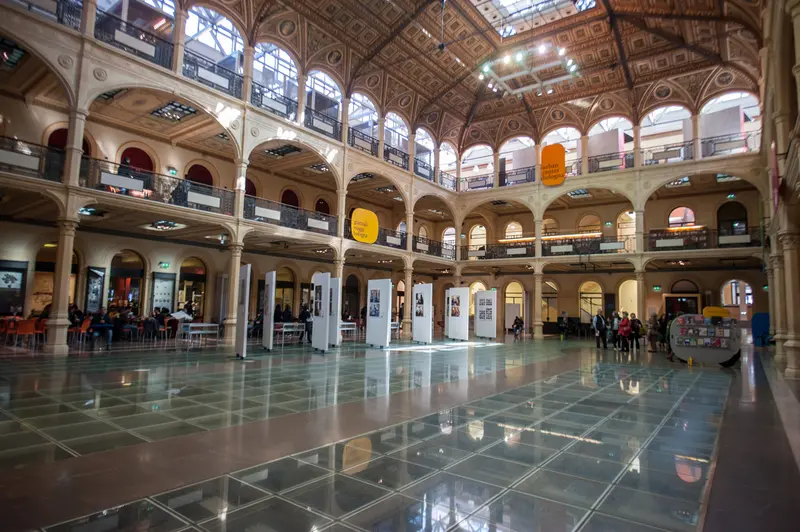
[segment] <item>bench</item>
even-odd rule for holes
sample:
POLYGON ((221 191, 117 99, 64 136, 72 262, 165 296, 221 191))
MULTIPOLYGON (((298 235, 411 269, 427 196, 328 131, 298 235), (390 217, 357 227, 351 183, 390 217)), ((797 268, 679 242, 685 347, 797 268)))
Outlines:
POLYGON ((306 328, 304 323, 276 323, 274 327, 274 334, 281 334, 281 347, 283 348, 285 341, 286 334, 291 335, 302 333, 305 332, 306 328))
POLYGON ((391 322, 390 326, 390 330, 391 330, 393 335, 396 335, 396 338, 399 339, 401 331, 400 322, 391 322))
POLYGON ((202 344, 203 339, 209 336, 213 336, 216 342, 219 343, 219 325, 215 323, 182 323, 181 331, 184 340, 188 341, 190 347, 194 341, 194 338, 197 337, 200 344, 202 344))
MULTIPOLYGON (((340 333, 351 332, 350 336, 354 342, 358 339, 358 324, 354 322, 342 322, 339 327, 340 333)), ((341 335, 344 337, 344 334, 341 335)))

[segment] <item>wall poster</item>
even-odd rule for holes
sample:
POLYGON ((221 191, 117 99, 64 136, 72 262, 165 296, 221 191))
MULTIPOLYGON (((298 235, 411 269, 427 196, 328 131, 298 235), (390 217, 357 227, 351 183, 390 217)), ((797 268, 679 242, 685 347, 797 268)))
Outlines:
POLYGON ((314 317, 318 317, 322 316, 322 302, 323 304, 322 295, 322 286, 318 285, 314 285, 314 317))
POLYGON ((380 313, 380 290, 376 289, 371 289, 369 293, 369 317, 379 317, 380 313))

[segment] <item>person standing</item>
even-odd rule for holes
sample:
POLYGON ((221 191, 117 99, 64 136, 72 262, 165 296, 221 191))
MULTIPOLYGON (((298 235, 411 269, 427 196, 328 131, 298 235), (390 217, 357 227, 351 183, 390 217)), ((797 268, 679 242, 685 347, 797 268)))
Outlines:
POLYGON ((631 327, 631 346, 633 349, 634 345, 637 352, 640 348, 639 340, 641 335, 641 331, 642 325, 641 321, 637 318, 635 313, 631 313, 630 317, 631 327))
POLYGON ((306 335, 310 344, 311 342, 312 333, 313 327, 313 320, 311 312, 309 310, 307 305, 303 305, 301 311, 299 315, 299 321, 305 324, 305 328, 304 332, 301 332, 299 342, 301 345, 303 342, 303 336, 306 335))
POLYGON ((558 322, 558 326, 560 331, 561 341, 567 339, 569 325, 568 320, 568 316, 566 311, 562 311, 558 322))
POLYGON ((602 309, 598 308, 597 313, 594 317, 592 323, 594 330, 595 328, 596 342, 596 346, 599 350, 600 347, 601 339, 602 338, 603 349, 607 349, 607 336, 606 334, 607 326, 605 318, 604 318, 602 309))
POLYGON ((284 311, 282 317, 282 321, 285 323, 292 323, 293 321, 293 317, 291 308, 288 304, 286 305, 285 306, 284 311))
POLYGON ((612 315, 611 322, 612 345, 614 350, 619 350, 619 335, 620 317, 618 312, 614 311, 612 315))
POLYGON ((647 328, 647 334, 649 347, 648 350, 650 352, 656 352, 658 349, 659 327, 659 322, 657 316, 653 312, 648 320, 647 328))
POLYGON ((619 347, 621 352, 629 352, 629 338, 631 334, 632 329, 629 317, 627 312, 623 311, 621 320, 620 318, 618 333, 619 337, 619 347))

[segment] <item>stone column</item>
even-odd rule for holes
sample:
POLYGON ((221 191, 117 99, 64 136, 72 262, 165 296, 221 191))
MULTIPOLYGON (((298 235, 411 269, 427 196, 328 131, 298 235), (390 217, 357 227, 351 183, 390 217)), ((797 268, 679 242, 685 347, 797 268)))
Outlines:
MULTIPOLYGON (((782 254, 778 253, 771 255, 769 259, 772 267, 774 280, 774 295, 775 315, 771 319, 774 323, 775 338, 777 351, 782 355, 782 350, 786 335, 786 314, 785 281, 784 260, 782 254)), ((773 285, 770 285, 770 291, 773 292, 773 285)))
POLYGON ((698 160, 702 159, 702 141, 700 123, 699 115, 693 114, 691 117, 692 132, 693 144, 693 159, 698 160))
POLYGON ((642 253, 646 251, 645 246, 644 223, 644 210, 640 211, 635 211, 635 240, 636 238, 635 246, 636 244, 635 251, 637 253, 642 253))
POLYGON ((636 275, 637 293, 637 309, 636 313, 638 318, 644 323, 648 320, 646 302, 647 298, 647 292, 645 280, 645 271, 638 271, 634 274, 636 275))
MULTIPOLYGON (((172 71, 181 76, 182 72, 185 46, 185 27, 188 16, 187 10, 176 7, 173 31, 172 71)), ((252 56, 251 58, 251 69, 252 67, 252 56)))
POLYGON ((534 339, 543 339, 542 305, 542 289, 543 273, 534 273, 534 286, 533 309, 533 335, 534 339))
POLYGON ((414 217, 414 210, 406 212, 406 241, 406 251, 413 251, 414 217))
POLYGON ((589 156, 588 135, 582 135, 580 139, 581 153, 581 175, 585 176, 589 174, 589 156))
POLYGON ((543 146, 539 143, 534 145, 536 157, 535 168, 535 180, 540 182, 542 178, 541 155, 543 146))
POLYGON ((83 0, 82 5, 80 29, 84 36, 94 37, 96 18, 97 4, 97 0, 83 0))
POLYGON ((244 215, 244 206, 248 163, 249 161, 237 159, 235 163, 236 167, 236 178, 234 194, 235 194, 234 203, 234 216, 241 219, 244 215))
MULTIPOLYGON (((800 61, 800 6, 800 2, 795 1, 793 2, 788 2, 787 8, 792 20, 794 36, 794 55, 796 61, 800 61)), ((800 62, 798 62, 792 68, 792 72, 795 78, 796 88, 797 92, 795 101, 800 102, 800 62)), ((787 36, 786 42, 788 42, 788 38, 787 36)))
POLYGON ((253 79, 253 72, 254 68, 253 64, 254 60, 254 47, 250 46, 245 46, 243 56, 243 78, 242 99, 245 103, 249 103, 251 100, 251 94, 253 79))
POLYGON ((493 188, 498 188, 500 185, 499 179, 500 171, 500 155, 498 151, 493 152, 493 188))
POLYGON ((543 239, 542 241, 543 233, 543 219, 535 219, 535 258, 542 258, 542 249, 543 239))
POLYGON ((344 286, 343 271, 344 266, 345 262, 345 259, 336 259, 332 262, 334 262, 335 270, 334 277, 340 279, 342 287, 344 286))
POLYGON ((405 287, 404 298, 404 305, 402 321, 402 328, 404 339, 410 339, 412 335, 411 326, 412 328, 412 310, 413 306, 412 302, 413 282, 413 268, 407 268, 403 271, 405 276, 404 283, 405 287))
POLYGON ((300 126, 304 126, 305 120, 306 94, 305 90, 306 80, 306 75, 303 73, 298 73, 298 77, 297 114, 296 121, 300 126))
POLYGON ((774 333, 776 329, 775 295, 774 291, 775 287, 774 271, 771 260, 767 259, 765 267, 768 279, 768 284, 767 282, 768 290, 769 315, 770 323, 770 332, 774 333))
POLYGON ((384 154, 385 144, 385 117, 382 116, 378 118, 378 155, 379 159, 384 160, 385 158, 384 154))
POLYGON ((784 261, 784 276, 785 284, 783 292, 785 296, 786 323, 787 327, 786 340, 783 347, 787 358, 786 376, 792 378, 800 378, 800 275, 800 234, 794 233, 784 233, 779 235, 784 261))
POLYGON ((416 132, 410 132, 408 139, 408 147, 409 167, 408 169, 413 175, 414 171, 414 163, 416 152, 416 147, 415 143, 416 139, 416 132))
POLYGON ((227 345, 235 345, 237 317, 239 297, 239 270, 241 266, 241 259, 243 247, 243 243, 234 243, 227 248, 230 253, 228 265, 228 296, 227 313, 225 317, 224 328, 224 343, 227 345))
POLYGON ((350 97, 344 97, 341 104, 342 110, 341 116, 342 118, 341 122, 342 124, 342 136, 341 140, 343 144, 347 145, 349 136, 349 117, 350 97))
POLYGON ((52 306, 49 318, 47 322, 47 341, 45 345, 45 352, 56 355, 68 355, 67 332, 70 325, 68 317, 68 311, 73 248, 75 233, 78 226, 78 221, 74 219, 58 219, 59 233, 54 278, 52 306))
POLYGON ((69 118, 68 137, 66 147, 66 154, 62 181, 71 186, 79 186, 80 180, 81 161, 83 154, 83 143, 85 127, 85 123, 87 114, 81 111, 72 111, 69 118))
POLYGON ((460 159, 456 161, 456 183, 455 187, 456 191, 462 191, 463 187, 461 181, 462 167, 460 159))
POLYGON ((440 170, 440 151, 438 146, 435 146, 433 155, 433 159, 434 173, 433 182, 440 183, 440 176, 439 178, 440 170))
POLYGON ((348 213, 346 211, 346 189, 337 191, 337 236, 340 238, 344 238, 345 226, 348 213))
POLYGON ((633 125, 634 149, 634 167, 638 167, 642 166, 642 157, 641 134, 639 125, 633 125))

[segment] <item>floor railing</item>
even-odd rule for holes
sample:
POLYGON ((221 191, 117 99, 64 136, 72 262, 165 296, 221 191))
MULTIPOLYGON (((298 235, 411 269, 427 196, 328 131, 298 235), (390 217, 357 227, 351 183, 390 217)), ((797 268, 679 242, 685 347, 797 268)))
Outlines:
POLYGON ((243 76, 218 64, 214 61, 201 55, 187 49, 184 51, 183 66, 182 71, 184 76, 219 91, 230 95, 237 98, 242 98, 243 76))
POLYGON ((384 160, 389 163, 405 170, 408 170, 409 166, 409 155, 405 152, 393 146, 388 145, 384 145, 384 160))
POLYGON ((60 149, 21 141, 17 139, 8 137, 0 137, 0 171, 11 172, 15 174, 56 182, 60 182, 63 175, 66 153, 60 149))
POLYGON ((252 84, 251 95, 251 103, 260 108, 289 120, 295 120, 297 112, 298 105, 297 101, 285 96, 270 88, 264 86, 254 81, 252 84))
POLYGON ((306 127, 340 142, 341 139, 342 124, 338 120, 323 113, 315 110, 307 106, 304 111, 304 123, 306 127))
POLYGON ((349 127, 348 134, 348 144, 353 147, 359 150, 377 157, 379 149, 379 140, 370 135, 352 127, 349 127))
POLYGON ((147 61, 168 69, 172 67, 173 44, 167 40, 116 16, 98 9, 95 24, 95 38, 147 61))
POLYGON ((37 2, 25 0, 11 0, 12 2, 21 6, 31 12, 57 22, 58 23, 77 30, 80 29, 82 7, 81 2, 69 0, 52 0, 45 2, 37 2))
POLYGON ((244 201, 244 217, 250 220, 323 234, 335 236, 337 229, 337 216, 307 210, 258 197, 247 195, 244 201))

